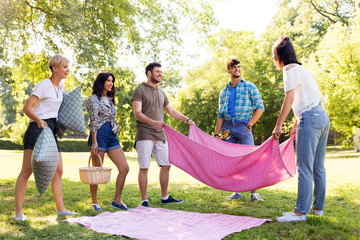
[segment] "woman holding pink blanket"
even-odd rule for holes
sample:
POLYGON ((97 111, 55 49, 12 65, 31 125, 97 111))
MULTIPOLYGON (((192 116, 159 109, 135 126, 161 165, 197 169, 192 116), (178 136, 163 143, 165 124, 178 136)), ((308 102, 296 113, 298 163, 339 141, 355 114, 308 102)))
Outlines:
POLYGON ((296 134, 296 151, 298 171, 298 193, 296 206, 293 212, 285 212, 282 217, 276 218, 280 222, 306 221, 306 214, 310 213, 310 208, 315 215, 323 215, 323 211, 325 203, 326 181, 325 166, 324 166, 326 146, 330 125, 329 118, 323 107, 324 105, 324 99, 320 91, 314 76, 297 60, 294 48, 289 37, 282 37, 274 43, 272 50, 272 58, 277 69, 283 71, 283 77, 285 93, 285 98, 275 127, 272 134, 275 139, 278 139, 282 132, 282 126, 292 107, 296 119, 295 123, 291 131, 290 136, 296 134), (311 207, 313 194, 314 192, 314 201, 311 207))

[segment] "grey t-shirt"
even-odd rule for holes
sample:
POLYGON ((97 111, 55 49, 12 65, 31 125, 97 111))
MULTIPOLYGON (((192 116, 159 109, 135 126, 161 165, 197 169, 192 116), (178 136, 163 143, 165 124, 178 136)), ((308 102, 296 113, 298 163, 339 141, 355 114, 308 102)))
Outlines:
MULTIPOLYGON (((156 121, 164 121, 164 107, 170 103, 164 91, 157 87, 155 88, 148 84, 144 82, 136 87, 134 91, 132 96, 132 100, 140 101, 142 104, 142 113, 146 116, 156 121)), ((140 121, 136 120, 136 130, 135 142, 142 140, 152 140, 157 141, 162 140, 166 140, 164 129, 157 130, 151 126, 144 123, 140 121)))

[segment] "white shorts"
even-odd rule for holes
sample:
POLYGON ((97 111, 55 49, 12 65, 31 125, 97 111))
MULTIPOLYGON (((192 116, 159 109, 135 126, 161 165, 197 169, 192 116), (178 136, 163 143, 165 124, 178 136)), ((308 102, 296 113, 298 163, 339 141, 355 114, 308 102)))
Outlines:
POLYGON ((138 154, 138 159, 139 167, 142 169, 148 169, 150 165, 151 158, 151 154, 153 154, 159 166, 171 166, 168 155, 168 143, 165 141, 142 140, 141 140, 136 142, 136 150, 138 154))

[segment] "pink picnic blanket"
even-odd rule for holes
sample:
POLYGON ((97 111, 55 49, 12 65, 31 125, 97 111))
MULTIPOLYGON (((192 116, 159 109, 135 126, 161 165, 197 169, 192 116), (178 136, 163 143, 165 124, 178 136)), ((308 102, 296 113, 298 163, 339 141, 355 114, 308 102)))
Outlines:
POLYGON ((71 223, 76 223, 84 226, 97 232, 126 236, 131 238, 146 239, 167 240, 171 239, 202 240, 221 239, 230 234, 254 227, 258 226, 271 219, 262 219, 229 215, 213 213, 203 213, 180 211, 170 210, 158 208, 148 208, 139 206, 135 209, 127 211, 120 211, 112 213, 108 212, 104 212, 94 217, 87 217, 71 218, 64 221, 71 223))
POLYGON ((205 184, 214 188, 228 191, 239 192, 249 191, 273 185, 294 176, 296 172, 295 158, 293 144, 293 137, 279 145, 278 141, 270 137, 264 143, 259 146, 252 146, 229 143, 210 136, 202 131, 195 125, 190 126, 189 138, 168 126, 164 125, 169 147, 169 159, 172 164, 178 167, 205 184))

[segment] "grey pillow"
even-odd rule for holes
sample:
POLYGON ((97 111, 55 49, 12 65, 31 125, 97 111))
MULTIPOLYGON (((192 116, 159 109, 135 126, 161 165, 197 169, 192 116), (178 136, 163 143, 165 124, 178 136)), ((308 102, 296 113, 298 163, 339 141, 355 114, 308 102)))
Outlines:
POLYGON ((86 130, 85 123, 82 106, 81 93, 81 89, 82 88, 78 87, 68 93, 63 93, 63 101, 60 107, 58 114, 58 120, 59 126, 57 134, 61 139, 66 129, 76 132, 86 134, 86 130))
POLYGON ((54 176, 58 163, 58 159, 59 155, 57 145, 53 133, 51 129, 47 127, 45 127, 40 134, 35 144, 32 155, 32 167, 34 174, 36 186, 41 196, 45 191, 48 187, 54 176))

